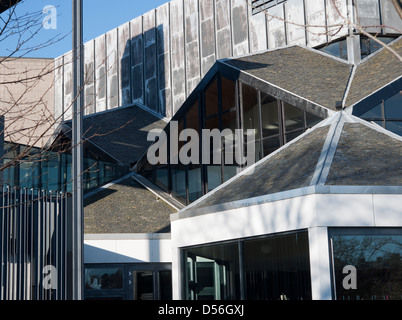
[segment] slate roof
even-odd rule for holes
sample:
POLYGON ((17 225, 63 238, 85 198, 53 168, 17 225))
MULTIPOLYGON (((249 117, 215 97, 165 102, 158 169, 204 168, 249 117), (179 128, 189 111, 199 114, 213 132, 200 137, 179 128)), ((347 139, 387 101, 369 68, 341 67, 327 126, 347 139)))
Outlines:
MULTIPOLYGON (((382 48, 361 61, 357 66, 351 82, 350 88, 346 100, 346 106, 351 106, 396 79, 402 76, 402 62, 397 58, 393 52, 385 48, 382 48)), ((402 37, 400 37, 388 45, 402 57, 402 37)))
POLYGON ((89 196, 84 199, 84 234, 105 233, 163 233, 170 232, 170 214, 177 211, 130 177, 127 177, 121 181, 89 196))
POLYGON ((338 59, 316 50, 299 46, 291 46, 250 55, 242 57, 224 60, 223 62, 253 76, 320 105, 335 111, 336 101, 341 101, 345 92, 348 82, 351 70, 351 66, 345 61, 338 59))
MULTIPOLYGON (((241 173, 179 212, 178 217, 182 214, 187 215, 192 212, 208 212, 208 208, 247 199, 254 198, 305 187, 318 186, 402 186, 402 138, 376 125, 341 111, 336 113, 275 152, 261 160, 252 167, 241 173)), ((361 193, 365 193, 362 188, 361 193)))
MULTIPOLYGON (((97 148, 107 153, 123 165, 128 166, 141 158, 151 144, 147 139, 147 135, 150 130, 157 128, 162 129, 166 126, 166 122, 141 108, 135 105, 130 107, 119 108, 102 113, 85 117, 83 120, 83 139, 88 141, 97 148)), ((65 121, 63 130, 66 135, 71 138, 71 121, 65 121)))

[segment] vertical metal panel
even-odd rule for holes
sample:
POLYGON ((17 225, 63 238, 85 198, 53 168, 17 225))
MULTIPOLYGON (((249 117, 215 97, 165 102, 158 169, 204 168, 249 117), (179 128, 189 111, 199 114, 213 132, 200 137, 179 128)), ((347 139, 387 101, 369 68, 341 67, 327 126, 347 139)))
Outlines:
POLYGON ((170 7, 169 3, 167 3, 157 8, 156 13, 157 39, 157 62, 158 72, 157 76, 158 80, 158 89, 159 107, 158 112, 163 116, 170 117, 172 116, 171 77, 170 45, 170 30, 169 26, 170 22, 170 7))
POLYGON ((369 32, 373 32, 373 33, 381 31, 380 9, 380 5, 379 0, 355 0, 355 21, 358 26, 362 27, 364 31, 369 32))
POLYGON ((118 27, 118 47, 119 85, 119 106, 123 106, 127 105, 131 103, 131 75, 130 77, 131 71, 131 49, 130 28, 130 24, 131 23, 127 22, 122 25, 118 27))
POLYGON ((143 35, 142 16, 133 19, 130 23, 131 33, 131 84, 132 98, 132 102, 138 102, 144 105, 143 85, 144 87, 143 73, 143 58, 144 54, 143 43, 143 35))
POLYGON ((347 35, 349 32, 348 26, 346 22, 348 18, 348 13, 347 0, 326 0, 326 11, 327 23, 328 37, 328 41, 332 41, 340 37, 347 35))
POLYGON ((106 52, 105 35, 102 35, 95 38, 95 79, 96 97, 95 104, 96 108, 95 111, 100 112, 106 110, 107 106, 107 101, 106 97, 107 91, 107 69, 106 52))
POLYGON ((306 23, 307 27, 306 38, 307 36, 307 45, 311 47, 318 46, 316 45, 324 44, 327 40, 326 16, 325 15, 325 0, 305 0, 306 23))
POLYGON ((173 114, 176 112, 185 100, 186 96, 185 59, 185 48, 184 31, 183 0, 173 0, 170 4, 170 16, 171 48, 172 77, 172 100, 173 114))
POLYGON ((217 59, 226 58, 232 56, 231 26, 231 10, 230 1, 224 0, 215 0, 215 10, 216 40, 216 45, 217 59))
POLYGON ((202 79, 212 66, 216 60, 215 31, 214 3, 214 0, 199 0, 199 9, 200 31, 200 48, 201 58, 201 77, 202 79))
POLYGON ((402 20, 399 15, 395 7, 394 3, 390 0, 380 0, 381 8, 381 19, 382 23, 384 26, 383 30, 385 34, 401 34, 402 32, 402 20))
POLYGON ((1 256, 0 281, 1 285, 0 300, 21 300, 68 299, 72 297, 68 294, 67 287, 71 285, 72 278, 65 274, 72 262, 71 257, 66 256, 67 241, 71 241, 71 233, 67 232, 68 223, 67 218, 71 209, 71 202, 67 201, 68 194, 51 194, 45 190, 40 191, 15 188, 2 187, 0 218, 0 248, 1 256), (46 286, 52 278, 44 279, 48 275, 57 278, 57 288, 50 288, 46 286), (53 266, 52 273, 55 269, 58 274, 51 274, 43 273, 46 266, 53 266))
POLYGON ((72 57, 72 52, 70 51, 64 55, 64 89, 63 120, 71 120, 72 116, 72 104, 74 99, 73 94, 73 83, 72 62, 73 64, 72 57))
POLYGON ((291 44, 306 45, 305 19, 304 8, 304 0, 287 0, 285 3, 285 15, 287 23, 286 24, 287 40, 287 44, 291 44))
POLYGON ((84 110, 84 114, 87 115, 95 113, 95 59, 94 55, 95 45, 95 41, 91 40, 84 44, 84 87, 85 97, 84 110))
POLYGON ((117 48, 117 29, 113 29, 106 33, 106 50, 107 72, 107 108, 112 109, 118 107, 119 101, 118 65, 117 48))
POLYGON ((54 100, 54 105, 55 119, 56 121, 60 121, 62 120, 64 101, 64 90, 63 86, 64 80, 63 82, 64 68, 64 56, 61 56, 55 59, 55 68, 54 75, 55 79, 54 100))
POLYGON ((233 54, 234 56, 238 56, 243 55, 249 53, 248 24, 248 5, 246 0, 231 0, 231 14, 232 32, 233 54))
POLYGON ((268 9, 266 13, 268 21, 268 45, 269 49, 284 46, 286 45, 286 38, 285 25, 284 18, 285 20, 284 11, 284 4, 280 4, 276 6, 268 9))

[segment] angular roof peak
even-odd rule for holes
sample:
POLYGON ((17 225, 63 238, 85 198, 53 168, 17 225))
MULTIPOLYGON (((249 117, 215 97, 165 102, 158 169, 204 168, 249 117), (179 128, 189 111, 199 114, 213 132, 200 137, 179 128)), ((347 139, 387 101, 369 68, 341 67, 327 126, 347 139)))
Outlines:
POLYGON ((304 194, 294 190, 309 189, 311 193, 332 192, 331 188, 338 186, 345 188, 342 193, 350 193, 348 187, 353 187, 353 192, 363 193, 370 192, 372 187, 398 187, 397 193, 402 193, 402 146, 402 138, 378 126, 340 110, 314 127, 242 172, 185 208, 178 213, 178 217, 194 212, 199 214, 268 201, 281 198, 280 194, 290 192, 286 197, 304 194))

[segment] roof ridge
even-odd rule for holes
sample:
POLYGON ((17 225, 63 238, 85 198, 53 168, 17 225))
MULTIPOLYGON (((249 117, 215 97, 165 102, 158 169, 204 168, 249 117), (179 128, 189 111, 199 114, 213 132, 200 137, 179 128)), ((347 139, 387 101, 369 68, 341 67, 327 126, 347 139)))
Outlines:
POLYGON ((320 185, 324 185, 328 175, 338 144, 345 121, 344 112, 341 111, 330 117, 330 127, 319 158, 317 162, 316 168, 310 183, 310 186, 319 184, 320 185))

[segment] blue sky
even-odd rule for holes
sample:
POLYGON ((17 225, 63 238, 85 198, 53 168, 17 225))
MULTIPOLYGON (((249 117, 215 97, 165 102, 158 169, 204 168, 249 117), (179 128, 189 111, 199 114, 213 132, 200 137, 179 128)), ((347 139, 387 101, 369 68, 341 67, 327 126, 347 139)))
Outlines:
MULTIPOLYGON (((40 15, 44 7, 49 5, 56 7, 57 18, 56 20, 57 24, 56 29, 42 29, 28 42, 26 46, 31 47, 37 46, 49 42, 52 38, 55 43, 34 51, 30 52, 24 56, 31 57, 43 57, 52 58, 57 57, 70 50, 72 46, 71 40, 72 20, 72 0, 25 0, 16 7, 16 14, 18 18, 28 13, 38 13, 37 17, 42 21, 47 17, 50 17, 50 12, 40 15)), ((136 17, 169 1, 170 0, 113 0, 83 0, 84 6, 84 42, 92 39, 136 17)), ((7 39, 0 39, 0 56, 8 55, 10 51, 14 49, 18 42, 18 37, 7 37, 7 39)), ((1 13, 1 18, 6 19, 8 16, 8 12, 1 13)), ((0 20, 0 29, 4 21, 0 20)))

